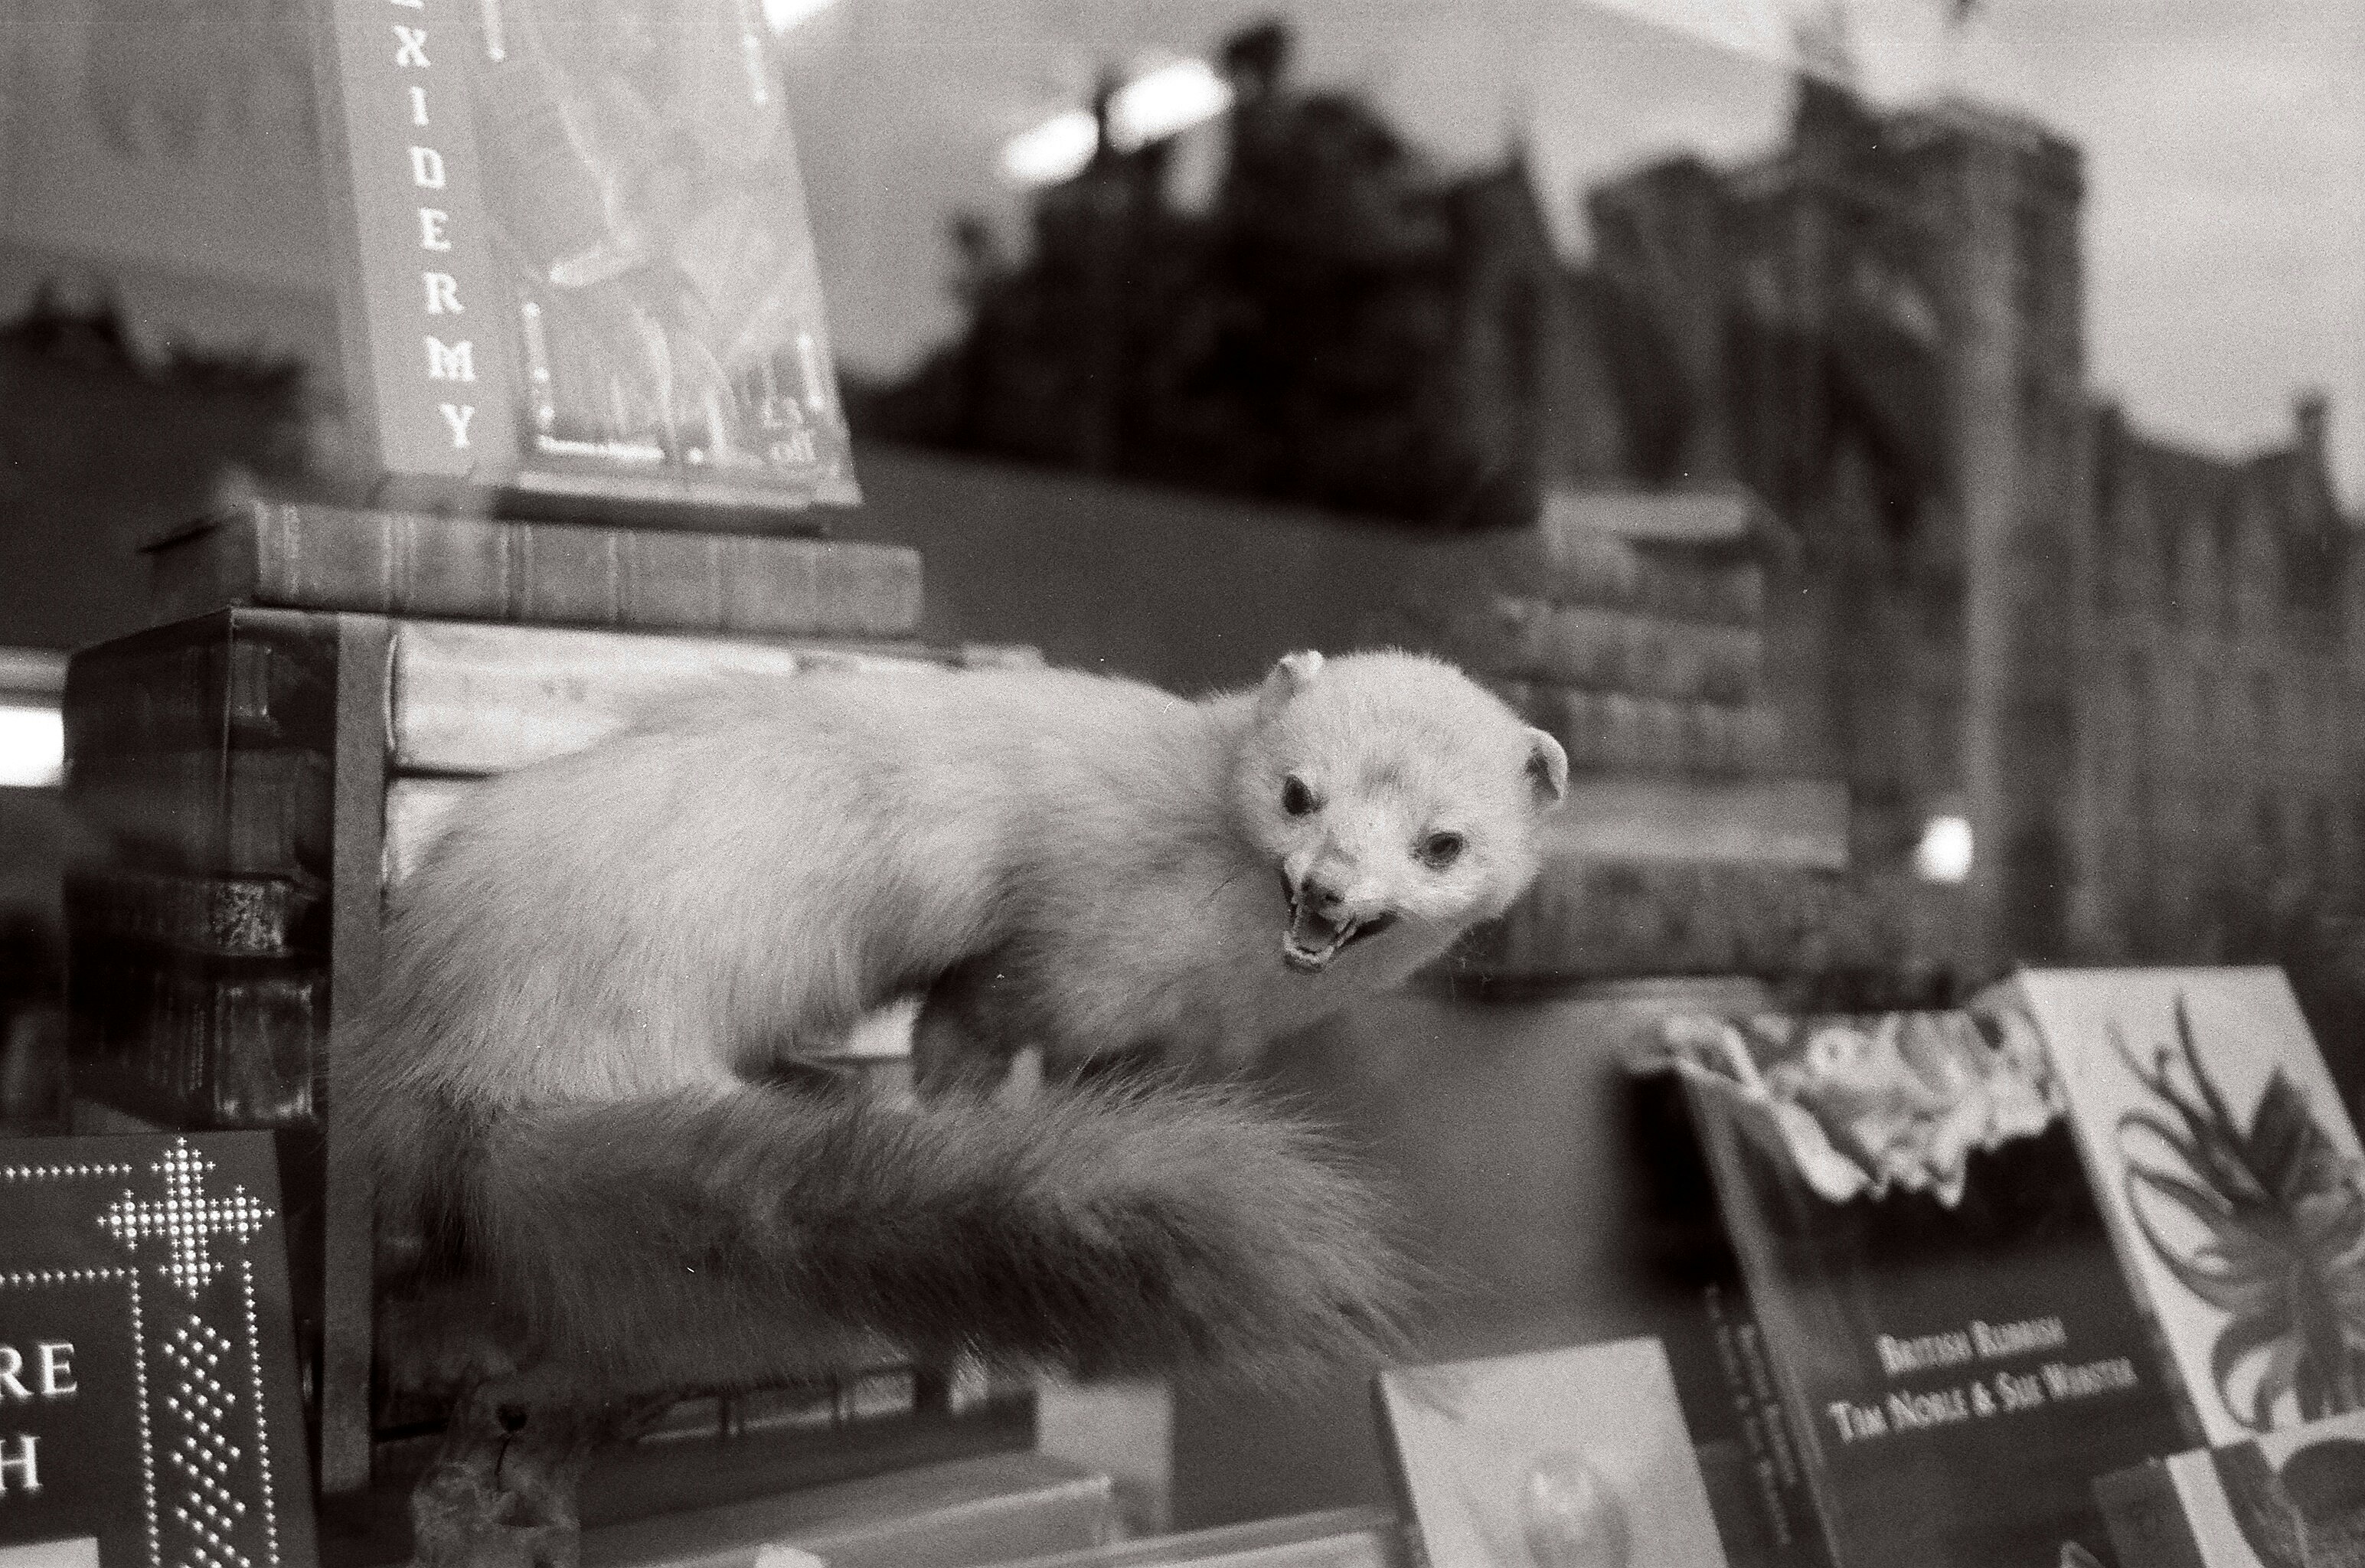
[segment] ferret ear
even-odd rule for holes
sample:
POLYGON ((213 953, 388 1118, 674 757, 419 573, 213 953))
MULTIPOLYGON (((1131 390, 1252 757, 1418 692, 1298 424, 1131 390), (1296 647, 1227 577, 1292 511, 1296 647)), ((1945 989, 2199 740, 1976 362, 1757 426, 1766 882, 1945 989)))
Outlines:
POLYGON ((1526 767, 1541 803, 1548 806, 1558 802, 1565 796, 1568 785, 1569 767, 1564 748, 1556 738, 1541 729, 1530 728, 1526 731, 1530 750, 1526 767))
POLYGON ((1323 655, 1316 651, 1307 650, 1289 653, 1281 657, 1269 673, 1258 694, 1256 711, 1261 721, 1271 717, 1282 709, 1318 674, 1324 664, 1323 655))

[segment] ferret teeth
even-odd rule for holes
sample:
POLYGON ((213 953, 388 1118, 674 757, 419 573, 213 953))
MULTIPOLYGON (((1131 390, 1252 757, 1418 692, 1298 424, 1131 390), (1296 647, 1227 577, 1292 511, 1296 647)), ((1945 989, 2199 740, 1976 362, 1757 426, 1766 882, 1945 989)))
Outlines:
POLYGON ((1298 946, 1293 935, 1285 933, 1283 944, 1283 956, 1287 965, 1302 972, 1314 973, 1325 969, 1338 949, 1334 946, 1319 950, 1307 949, 1298 946))

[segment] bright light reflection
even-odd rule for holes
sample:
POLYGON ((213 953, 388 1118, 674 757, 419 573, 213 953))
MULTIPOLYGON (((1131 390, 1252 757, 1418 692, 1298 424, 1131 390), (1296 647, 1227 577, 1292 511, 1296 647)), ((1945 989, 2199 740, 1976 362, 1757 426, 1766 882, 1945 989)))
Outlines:
POLYGON ((1954 885, 1967 879, 1975 859, 1972 828, 1964 817, 1948 815, 1931 818, 1912 856, 1915 874, 1926 880, 1954 885))
POLYGON ((763 0, 762 8, 766 23, 774 34, 785 34, 804 21, 833 6, 836 0, 763 0))
MULTIPOLYGON (((1206 61, 1192 58, 1159 67, 1126 84, 1111 95, 1108 110, 1111 142, 1118 151, 1128 151, 1177 134, 1226 111, 1232 100, 1231 87, 1206 61)), ((1072 108, 1013 137, 1003 148, 1002 165, 1007 177, 1025 185, 1051 184, 1075 176, 1089 163, 1099 144, 1099 128, 1092 112, 1072 108)))
POLYGON ((1128 151, 1157 140, 1181 132, 1226 110, 1232 101, 1231 87, 1205 61, 1193 58, 1161 67, 1135 79, 1115 93, 1111 100, 1111 138, 1118 150, 1128 151))
POLYGON ((1004 146, 1002 162, 1006 175, 1026 185, 1051 184, 1072 177, 1089 163, 1098 145, 1098 127, 1093 114, 1080 108, 1064 113, 1012 138, 1004 146))
POLYGON ((63 746, 62 719, 60 710, 52 706, 11 705, 0 705, 0 787, 54 788, 62 782, 63 746))

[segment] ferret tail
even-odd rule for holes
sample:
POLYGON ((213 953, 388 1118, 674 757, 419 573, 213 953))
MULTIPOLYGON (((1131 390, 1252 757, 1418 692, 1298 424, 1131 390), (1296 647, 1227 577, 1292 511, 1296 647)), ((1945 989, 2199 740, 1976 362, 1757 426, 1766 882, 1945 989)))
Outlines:
POLYGON ((1384 1235, 1384 1205, 1322 1133, 1231 1088, 1138 1084, 1044 1091, 1026 1104, 970 1102, 904 1107, 751 1087, 721 1094, 504 1112, 476 1131, 465 1176, 467 1248, 516 1306, 577 1354, 597 1358, 653 1336, 704 1335, 711 1351, 728 1358, 734 1327, 747 1355, 799 1332, 893 1348, 903 1354, 1098 1375, 1149 1372, 1205 1372, 1288 1384, 1399 1351, 1408 1273, 1384 1235))

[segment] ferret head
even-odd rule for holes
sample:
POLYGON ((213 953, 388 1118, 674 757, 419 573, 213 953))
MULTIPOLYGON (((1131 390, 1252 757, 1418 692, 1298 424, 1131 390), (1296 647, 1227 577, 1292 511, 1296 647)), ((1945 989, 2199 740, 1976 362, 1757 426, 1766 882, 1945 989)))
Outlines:
POLYGON ((1506 910, 1536 874, 1536 820, 1565 793, 1568 764, 1552 736, 1522 724, 1508 707, 1448 664, 1395 652, 1329 659, 1310 652, 1283 656, 1259 690, 1234 777, 1235 804, 1244 833, 1275 868, 1281 961, 1304 973, 1323 972, 1351 948, 1397 949, 1398 962, 1378 966, 1406 971, 1442 949, 1461 930, 1506 910))

